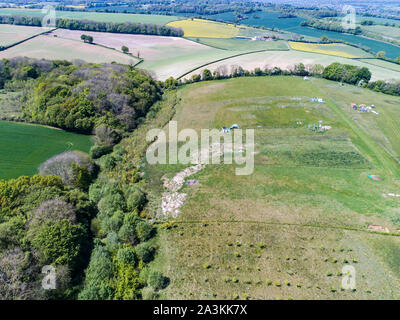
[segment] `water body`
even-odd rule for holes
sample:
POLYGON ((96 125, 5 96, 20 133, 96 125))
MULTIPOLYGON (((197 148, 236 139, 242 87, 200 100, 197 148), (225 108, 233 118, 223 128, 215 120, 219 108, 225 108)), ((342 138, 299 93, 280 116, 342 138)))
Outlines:
MULTIPOLYGON (((338 39, 354 44, 364 46, 369 48, 374 52, 385 51, 388 58, 395 58, 400 56, 400 47, 379 41, 354 35, 322 30, 300 26, 301 22, 307 20, 299 17, 293 18, 289 18, 279 19, 279 13, 271 12, 258 12, 255 14, 249 14, 247 19, 242 20, 240 24, 254 26, 262 26, 270 28, 275 28, 307 36, 319 38, 324 35, 328 36, 331 39, 338 39), (255 19, 254 15, 260 17, 255 19)), ((235 18, 232 12, 225 13, 214 15, 210 15, 209 18, 215 19, 219 19, 226 22, 233 22, 235 18)))
POLYGON ((22 175, 31 176, 37 173, 38 166, 49 158, 64 151, 77 150, 88 152, 92 144, 91 137, 87 135, 77 134, 43 126, 9 122, 5 121, 0 121, 0 179, 7 179, 16 178, 22 175))

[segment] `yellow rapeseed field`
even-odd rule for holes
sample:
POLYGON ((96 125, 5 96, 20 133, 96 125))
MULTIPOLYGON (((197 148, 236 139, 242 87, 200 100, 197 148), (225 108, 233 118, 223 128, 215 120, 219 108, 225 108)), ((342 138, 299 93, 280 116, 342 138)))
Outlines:
POLYGON ((292 49, 295 50, 310 52, 317 53, 332 55, 347 58, 360 58, 360 55, 355 55, 355 51, 360 50, 344 44, 339 43, 321 44, 312 43, 296 42, 289 41, 289 44, 292 49))
POLYGON ((237 36, 239 30, 240 29, 231 24, 221 23, 207 20, 199 19, 189 19, 185 20, 180 20, 171 22, 166 25, 169 26, 184 29, 184 37, 193 37, 216 38, 232 38, 237 36))

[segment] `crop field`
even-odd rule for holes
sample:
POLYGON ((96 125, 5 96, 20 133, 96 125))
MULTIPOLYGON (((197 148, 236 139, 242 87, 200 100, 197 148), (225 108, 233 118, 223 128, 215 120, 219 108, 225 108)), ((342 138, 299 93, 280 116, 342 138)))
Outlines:
POLYGON ((271 68, 275 67, 279 67, 283 69, 288 69, 301 62, 307 65, 319 64, 326 66, 334 62, 359 66, 369 68, 372 74, 372 80, 386 80, 399 79, 400 73, 380 66, 371 65, 355 59, 349 59, 321 54, 290 50, 292 51, 268 51, 249 54, 231 58, 226 60, 210 64, 204 67, 198 69, 185 76, 185 78, 189 78, 194 74, 199 74, 206 68, 213 71, 219 68, 224 68, 229 72, 234 68, 240 66, 248 70, 253 70, 258 67, 263 68, 267 66, 271 68))
POLYGON ((16 46, 0 52, 0 58, 10 58, 20 56, 24 56, 32 58, 54 60, 58 59, 73 60, 82 60, 90 62, 111 62, 113 61, 126 64, 136 64, 139 60, 135 58, 117 51, 90 44, 86 44, 81 41, 77 41, 66 39, 60 39, 56 37, 41 35, 16 46))
MULTIPOLYGON (((122 23, 127 22, 131 22, 147 24, 157 24, 164 25, 172 21, 181 19, 180 17, 174 16, 158 15, 136 14, 112 13, 83 12, 62 11, 56 11, 56 18, 72 19, 79 20, 88 20, 102 22, 122 23)), ((41 10, 31 9, 20 9, 0 8, 0 15, 16 15, 36 17, 43 18, 45 14, 42 13, 41 10)))
POLYGON ((232 38, 238 35, 239 28, 231 24, 225 23, 216 22, 207 20, 199 19, 188 19, 186 20, 180 20, 171 22, 167 24, 169 26, 183 29, 185 37, 194 37, 217 38, 232 38))
POLYGON ((327 44, 304 43, 300 42, 295 42, 289 41, 290 47, 294 50, 324 54, 342 57, 347 58, 352 58, 371 57, 371 54, 367 53, 360 49, 344 44, 337 43, 327 44))
POLYGON ((0 46, 8 46, 10 45, 31 37, 37 34, 41 33, 45 31, 42 27, 34 27, 20 26, 1 24, 0 27, 0 46))
POLYGON ((42 126, 0 121, 0 179, 7 179, 16 178, 22 175, 33 175, 37 173, 38 166, 52 156, 68 150, 78 150, 88 152, 91 145, 91 140, 90 136, 76 134, 42 126))
MULTIPOLYGON (((121 50, 121 46, 127 46, 130 53, 143 59, 147 62, 151 62, 184 56, 209 50, 209 47, 178 37, 170 37, 146 35, 118 34, 98 32, 85 32, 86 35, 91 35, 95 44, 99 44, 111 48, 118 50, 121 50)), ((51 33, 59 38, 76 40, 81 42, 80 37, 83 32, 74 30, 59 29, 51 33)))
POLYGON ((237 39, 229 39, 207 38, 188 38, 193 41, 197 41, 202 44, 222 49, 235 51, 236 50, 252 51, 263 50, 288 50, 288 44, 284 41, 261 41, 257 40, 237 39))
MULTIPOLYGON (((158 269, 171 279, 170 284, 161 294, 172 299, 400 299, 400 244, 398 211, 399 199, 384 196, 398 189, 400 175, 398 165, 341 107, 341 102, 351 103, 354 97, 343 94, 340 101, 333 100, 328 89, 331 82, 315 79, 308 82, 296 77, 251 77, 191 84, 178 90, 180 100, 174 120, 178 121, 178 129, 218 128, 237 123, 244 129, 255 129, 255 170, 250 176, 237 176, 234 169, 240 165, 209 165, 189 179, 198 179, 199 185, 184 186, 181 192, 188 193, 188 199, 175 221, 175 227, 160 231, 158 243, 160 253, 151 268, 158 269), (356 271, 356 290, 345 290, 341 285, 345 266, 353 266, 356 271), (307 125, 320 122, 332 128, 323 134, 314 132, 307 125), (389 229, 390 233, 370 232, 367 228, 372 223, 389 229), (325 104, 310 102, 310 96, 325 99, 325 104), (380 177, 379 181, 370 180, 366 174, 374 174, 380 177)), ((148 166, 145 174, 152 201, 157 202, 163 191, 160 180, 162 176, 172 177, 182 169, 166 165, 148 166)), ((380 104, 384 102, 385 96, 371 92, 369 98, 380 104)))

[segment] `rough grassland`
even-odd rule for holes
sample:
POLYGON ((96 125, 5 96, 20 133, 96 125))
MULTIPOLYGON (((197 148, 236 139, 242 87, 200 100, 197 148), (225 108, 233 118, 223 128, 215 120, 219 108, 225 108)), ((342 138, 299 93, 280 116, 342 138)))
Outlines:
POLYGON ((328 81, 321 82, 321 86, 330 96, 334 97, 337 102, 348 115, 351 118, 356 118, 358 124, 380 145, 392 155, 400 164, 400 98, 371 91, 348 85, 340 86, 337 83, 328 81), (373 105, 377 106, 375 110, 380 114, 368 113, 359 113, 351 108, 351 103, 373 105))
POLYGON ((338 43, 326 44, 305 43, 289 41, 290 47, 294 50, 309 52, 324 54, 342 57, 347 58, 352 58, 371 57, 371 54, 367 53, 360 49, 347 45, 338 43))
MULTIPOLYGON (((176 228, 160 231, 159 241, 160 253, 151 268, 162 270, 171 280, 169 287, 161 292, 162 297, 176 299, 399 299, 400 262, 397 257, 400 253, 400 236, 370 233, 366 227, 372 223, 387 227, 395 235, 399 227, 398 214, 399 199, 382 195, 399 189, 399 167, 385 151, 341 109, 340 104, 331 99, 324 88, 331 82, 318 80, 307 81, 294 77, 264 77, 260 78, 243 78, 199 83, 179 89, 180 100, 175 118, 179 128, 217 128, 237 122, 242 128, 255 128, 256 141, 255 170, 251 176, 235 176, 235 165, 210 165, 190 179, 199 179, 199 186, 184 186, 182 191, 189 194, 189 198, 176 222, 176 228), (342 267, 352 265, 356 271, 356 290, 342 290, 342 267), (333 128, 325 134, 312 133, 306 125, 321 121, 333 128), (326 104, 313 103, 309 99, 315 96, 325 98, 326 104), (381 176, 381 181, 374 181, 365 177, 368 172, 381 176)), ((165 174, 171 176, 182 169, 175 166, 147 166, 146 176, 151 199, 156 199, 163 191, 160 179, 165 174)), ((383 101, 383 96, 372 93, 374 99, 383 101)))
POLYGON ((8 46, 10 45, 31 37, 37 34, 44 32, 45 30, 40 27, 34 27, 20 26, 1 24, 0 27, 0 46, 8 46))
POLYGON ((0 121, 0 179, 7 179, 16 178, 22 175, 32 175, 37 173, 38 166, 52 156, 68 150, 80 150, 88 153, 91 144, 91 140, 89 136, 72 133, 42 126, 0 121))
MULTIPOLYGON (((56 17, 61 18, 81 20, 88 20, 102 22, 109 22, 118 23, 131 22, 148 24, 157 24, 164 25, 172 21, 180 19, 181 18, 176 16, 156 15, 134 14, 112 13, 83 12, 60 11, 56 11, 56 17)), ((40 18, 46 16, 40 10, 32 9, 14 9, 2 8, 0 11, 0 15, 18 15, 36 17, 40 18)))
MULTIPOLYGON (((391 70, 378 66, 371 65, 358 60, 337 57, 321 54, 297 51, 283 51, 279 52, 275 51, 267 51, 265 52, 255 53, 232 58, 227 60, 211 64, 205 67, 213 71, 222 66, 224 66, 229 70, 233 67, 241 66, 245 69, 249 70, 253 70, 258 67, 262 68, 266 66, 273 67, 277 66, 283 69, 288 69, 301 62, 306 65, 319 64, 326 66, 334 62, 339 62, 345 64, 349 64, 369 68, 372 73, 372 80, 388 80, 397 79, 400 77, 400 73, 393 70, 391 70)), ((204 68, 201 68, 184 77, 190 77, 194 74, 201 73, 204 68)))
POLYGON ((189 19, 185 20, 181 20, 168 23, 167 25, 172 27, 181 28, 184 30, 184 37, 195 37, 218 38, 232 38, 237 36, 239 30, 240 29, 231 24, 223 23, 200 19, 189 19))
POLYGON ((94 45, 86 44, 81 41, 77 41, 66 39, 61 39, 49 36, 41 35, 16 46, 0 52, 0 58, 10 58, 18 56, 24 56, 32 58, 55 60, 59 59, 72 60, 82 60, 90 62, 111 62, 113 61, 126 64, 136 64, 138 59, 114 50, 109 49, 94 45))

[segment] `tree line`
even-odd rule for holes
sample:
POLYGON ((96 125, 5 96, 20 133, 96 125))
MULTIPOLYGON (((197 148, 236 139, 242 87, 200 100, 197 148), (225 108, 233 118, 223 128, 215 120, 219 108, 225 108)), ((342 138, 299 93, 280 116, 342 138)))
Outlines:
POLYGON ((166 80, 164 84, 164 88, 174 88, 181 85, 193 83, 201 81, 217 80, 247 76, 304 76, 302 77, 311 76, 320 77, 329 80, 346 83, 353 85, 359 85, 365 88, 391 95, 400 96, 400 80, 386 81, 381 80, 370 82, 372 75, 370 71, 367 67, 360 67, 352 65, 343 64, 335 62, 325 67, 321 64, 309 65, 305 65, 302 63, 296 64, 288 69, 282 69, 278 67, 272 67, 266 66, 263 68, 258 67, 253 70, 246 70, 239 66, 232 66, 229 68, 224 65, 220 66, 212 72, 208 69, 204 69, 201 74, 194 74, 189 78, 179 79, 175 79, 171 77, 166 80))
MULTIPOLYGON (((55 27, 60 28, 74 30, 91 31, 115 33, 138 34, 181 37, 185 34, 182 29, 168 26, 153 24, 145 24, 128 22, 124 23, 99 22, 87 20, 59 19, 56 19, 56 23, 55 27)), ((17 16, 6 16, 0 16, 0 24, 9 24, 29 26, 42 26, 42 19, 37 17, 17 16)))

